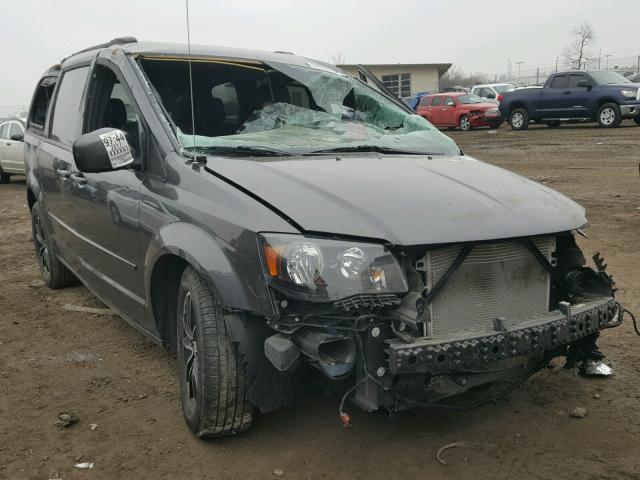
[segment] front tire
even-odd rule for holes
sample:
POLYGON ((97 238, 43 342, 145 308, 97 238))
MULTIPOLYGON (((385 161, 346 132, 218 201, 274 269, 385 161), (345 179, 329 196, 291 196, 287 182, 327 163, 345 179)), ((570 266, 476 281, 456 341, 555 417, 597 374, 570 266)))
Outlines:
POLYGON ((621 115, 620 109, 618 105, 614 103, 607 103, 602 105, 598 111, 597 116, 598 123, 604 128, 615 128, 619 126, 622 120, 621 115))
POLYGON ((510 113, 509 118, 509 124, 513 130, 525 130, 529 127, 530 119, 527 110, 523 108, 516 108, 510 113))
POLYGON ((178 368, 183 410, 186 423, 195 435, 201 438, 207 438, 233 435, 243 432, 250 427, 253 417, 253 408, 246 398, 249 381, 245 366, 236 344, 231 341, 227 328, 222 307, 217 303, 211 290, 199 274, 191 267, 187 267, 182 275, 178 296, 177 331, 178 368))
POLYGON ((76 278, 59 259, 55 245, 51 240, 46 229, 43 219, 43 215, 37 202, 32 207, 31 213, 32 217, 32 235, 37 258, 42 277, 49 288, 58 289, 64 288, 76 284, 76 278))
POLYGON ((468 115, 462 115, 459 120, 459 125, 462 131, 470 131, 472 128, 472 126, 470 118, 468 115))

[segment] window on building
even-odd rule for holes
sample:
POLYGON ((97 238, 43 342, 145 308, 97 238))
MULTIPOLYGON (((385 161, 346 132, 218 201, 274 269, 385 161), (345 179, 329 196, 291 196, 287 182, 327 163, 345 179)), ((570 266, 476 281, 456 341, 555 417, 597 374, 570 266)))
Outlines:
POLYGON ((400 97, 406 97, 411 96, 411 73, 401 73, 403 74, 385 75, 382 76, 382 81, 385 87, 397 96, 400 97))

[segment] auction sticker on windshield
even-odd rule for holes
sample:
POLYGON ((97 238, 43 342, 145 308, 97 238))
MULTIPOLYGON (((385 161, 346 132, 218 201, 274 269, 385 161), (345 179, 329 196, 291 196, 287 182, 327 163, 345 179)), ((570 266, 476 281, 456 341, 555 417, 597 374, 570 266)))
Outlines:
POLYGON ((99 135, 106 149, 112 168, 119 168, 131 164, 134 160, 128 143, 124 133, 120 129, 99 135))

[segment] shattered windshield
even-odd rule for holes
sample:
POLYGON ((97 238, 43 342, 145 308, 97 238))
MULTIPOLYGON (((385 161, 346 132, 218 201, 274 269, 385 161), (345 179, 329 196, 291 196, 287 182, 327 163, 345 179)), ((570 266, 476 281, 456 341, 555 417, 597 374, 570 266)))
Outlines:
POLYGON ((174 125, 177 136, 184 150, 208 154, 220 153, 226 155, 235 150, 244 156, 251 155, 251 148, 263 156, 267 153, 305 155, 328 150, 371 151, 457 155, 460 151, 456 144, 421 117, 407 112, 387 98, 360 81, 330 66, 309 61, 303 66, 275 62, 263 63, 237 63, 212 60, 192 62, 194 109, 194 123, 191 118, 188 67, 185 61, 159 61, 143 59, 140 63, 159 96, 164 108, 174 125))

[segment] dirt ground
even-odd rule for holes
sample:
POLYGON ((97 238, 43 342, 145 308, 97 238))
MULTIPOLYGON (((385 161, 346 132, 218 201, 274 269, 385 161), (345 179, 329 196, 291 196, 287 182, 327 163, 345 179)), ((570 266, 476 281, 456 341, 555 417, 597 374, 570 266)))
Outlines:
MULTIPOLYGON (((0 479, 115 479, 119 478, 224 479, 444 479, 640 479, 640 338, 634 335, 630 323, 604 333, 600 345, 617 372, 611 379, 583 379, 559 366, 539 373, 500 402, 465 412, 422 409, 390 417, 382 412, 367 414, 350 405, 354 428, 340 429, 337 413, 337 399, 329 397, 310 398, 274 413, 258 416, 251 431, 239 437, 205 442, 193 437, 182 420, 174 359, 119 318, 64 311, 63 304, 101 306, 83 286, 51 292, 41 282, 32 247, 24 180, 18 177, 0 190, 0 479), (80 418, 77 424, 62 430, 53 425, 60 412, 72 411, 80 418), (434 459, 438 448, 457 441, 471 442, 476 448, 453 448, 443 453, 446 466, 434 459), (569 412, 579 406, 589 410, 585 419, 570 418, 569 412), (72 468, 77 462, 95 462, 92 471, 72 468)), ((534 127, 525 132, 514 132, 505 126, 496 131, 481 130, 451 133, 466 153, 548 184, 585 205, 591 222, 590 239, 579 242, 588 256, 602 251, 620 288, 619 296, 629 309, 640 314, 640 176, 640 128, 627 121, 621 129, 607 130, 592 126, 534 127)))

